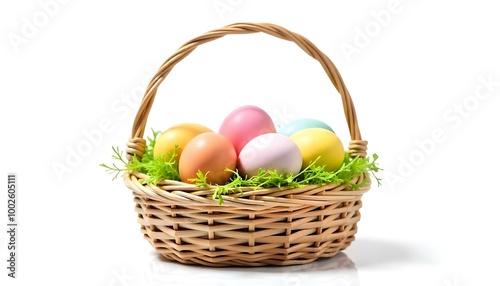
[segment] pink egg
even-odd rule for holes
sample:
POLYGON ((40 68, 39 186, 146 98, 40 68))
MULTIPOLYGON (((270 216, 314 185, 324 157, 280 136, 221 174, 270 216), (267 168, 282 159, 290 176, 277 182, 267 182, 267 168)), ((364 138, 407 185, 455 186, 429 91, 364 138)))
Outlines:
POLYGON ((302 164, 302 156, 299 147, 288 137, 284 135, 275 133, 268 133, 256 137, 246 144, 241 151, 238 157, 237 168, 239 173, 244 176, 254 176, 258 174, 259 168, 266 170, 275 170, 281 174, 286 174, 291 173, 295 175, 300 172, 302 164))
POLYGON ((233 111, 225 118, 220 127, 219 133, 225 136, 230 140, 238 154, 247 143, 254 138, 260 135, 268 133, 276 133, 276 128, 270 116, 262 109, 256 106, 248 105, 237 108, 233 111))

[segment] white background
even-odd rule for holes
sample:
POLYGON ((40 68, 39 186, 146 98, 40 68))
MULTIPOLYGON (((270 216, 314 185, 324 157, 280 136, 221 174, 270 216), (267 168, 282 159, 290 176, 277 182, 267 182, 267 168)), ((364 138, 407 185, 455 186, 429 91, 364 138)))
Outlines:
MULTIPOLYGON (((3 1, 0 5, 0 65, 2 177, 11 172, 18 173, 18 279, 9 279, 4 265, 0 276, 10 285, 203 285, 266 284, 283 285, 426 285, 449 286, 500 285, 496 262, 500 254, 498 228, 498 138, 500 79, 499 8, 491 1, 378 0, 374 1, 268 1, 231 0, 181 1, 3 1), (363 198, 362 216, 356 242, 337 257, 297 267, 242 269, 210 269, 159 261, 150 245, 141 237, 130 192, 119 179, 114 181, 98 164, 111 162, 111 147, 126 144, 144 87, 160 64, 185 42, 209 30, 240 21, 277 23, 312 40, 337 65, 353 97, 363 138, 369 141, 369 153, 379 153, 384 186, 374 186, 363 198), (103 120, 110 128, 98 131, 103 120), (92 143, 85 134, 94 134, 92 143)), ((225 115, 238 105, 253 104, 264 107, 279 124, 300 116, 315 117, 330 123, 347 146, 349 138, 339 97, 318 63, 292 44, 263 34, 227 37, 203 46, 179 64, 161 86, 146 128, 165 129, 178 122, 197 121, 216 129, 225 115)), ((7 234, 0 232, 1 261, 7 260, 7 234)), ((0 214, 6 214, 6 196, 2 196, 0 214)))

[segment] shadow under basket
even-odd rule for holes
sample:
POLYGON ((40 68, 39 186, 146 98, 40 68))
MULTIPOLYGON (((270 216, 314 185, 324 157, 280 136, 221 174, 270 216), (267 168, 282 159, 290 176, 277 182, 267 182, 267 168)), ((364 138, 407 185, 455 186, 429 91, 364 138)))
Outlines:
MULTIPOLYGON (((293 265, 310 263, 321 257, 332 257, 350 245, 355 236, 360 218, 361 196, 370 189, 370 178, 366 172, 351 179, 353 183, 369 182, 355 191, 346 184, 310 185, 299 188, 274 188, 264 189, 244 188, 232 194, 223 196, 224 202, 221 206, 212 197, 215 188, 198 188, 194 185, 176 181, 165 180, 155 185, 140 182, 148 176, 135 171, 124 174, 124 182, 133 193, 141 231, 157 252, 167 259, 185 264, 193 264, 218 267, 227 266, 240 266, 293 265)), ((131 138, 127 145, 127 156, 129 161, 134 155, 141 159, 146 149, 146 142, 143 138, 147 119, 158 87, 174 66, 201 44, 217 39, 228 34, 244 34, 261 32, 295 43, 313 58, 319 61, 341 97, 351 138, 347 152, 353 157, 366 157, 367 143, 361 137, 352 100, 339 73, 333 63, 307 39, 282 27, 272 24, 236 23, 204 34, 186 43, 163 64, 149 84, 134 123, 131 138)))

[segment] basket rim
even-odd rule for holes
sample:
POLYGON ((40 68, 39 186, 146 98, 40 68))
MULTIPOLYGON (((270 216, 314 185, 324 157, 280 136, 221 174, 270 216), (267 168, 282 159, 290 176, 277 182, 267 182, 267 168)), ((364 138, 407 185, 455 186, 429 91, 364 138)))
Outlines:
POLYGON ((124 175, 124 181, 127 187, 132 190, 133 194, 138 197, 148 200, 169 203, 176 205, 192 205, 226 207, 251 208, 267 208, 275 206, 286 207, 302 206, 306 205, 319 206, 336 202, 342 202, 356 200, 360 200, 363 195, 371 189, 371 180, 369 174, 365 173, 358 175, 353 178, 356 182, 360 182, 364 180, 368 180, 364 186, 356 190, 351 188, 346 184, 338 184, 332 183, 321 185, 306 185, 302 187, 284 187, 262 188, 246 187, 240 192, 223 195, 224 205, 219 205, 216 199, 212 199, 216 186, 200 188, 193 184, 170 180, 164 180, 154 185, 150 184, 142 183, 141 179, 147 178, 147 175, 139 172, 128 171, 124 175))

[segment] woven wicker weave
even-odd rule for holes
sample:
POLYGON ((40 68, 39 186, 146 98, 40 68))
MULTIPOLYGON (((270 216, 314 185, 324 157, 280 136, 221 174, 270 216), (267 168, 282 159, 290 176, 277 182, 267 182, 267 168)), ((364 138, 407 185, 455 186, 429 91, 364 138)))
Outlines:
MULTIPOLYGON (((134 171, 124 175, 125 183, 133 192, 139 222, 144 236, 158 252, 166 258, 185 264, 199 264, 209 266, 250 266, 303 264, 312 262, 321 257, 331 257, 351 244, 357 231, 356 223, 360 220, 361 197, 370 187, 370 183, 358 190, 352 190, 346 185, 331 184, 322 186, 312 185, 300 188, 278 189, 244 189, 242 193, 224 196, 224 204, 220 207, 217 201, 212 199, 213 189, 200 189, 193 185, 175 181, 164 181, 156 185, 144 185, 139 180, 148 176, 134 171)), ((320 62, 326 73, 342 98, 343 106, 351 138, 348 149, 351 156, 366 156, 367 142, 361 139, 353 102, 338 71, 330 59, 307 39, 282 27, 272 24, 238 23, 208 32, 186 43, 164 62, 149 84, 132 128, 132 136, 128 143, 127 156, 129 161, 135 153, 140 159, 145 151, 146 142, 143 137, 147 119, 158 87, 176 64, 188 55, 198 46, 229 34, 244 34, 262 32, 286 40, 294 42, 308 54, 320 62)), ((354 178, 355 183, 369 178, 366 173, 354 178)))

